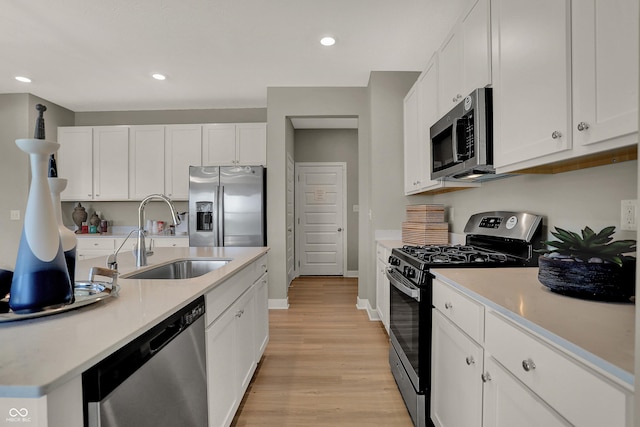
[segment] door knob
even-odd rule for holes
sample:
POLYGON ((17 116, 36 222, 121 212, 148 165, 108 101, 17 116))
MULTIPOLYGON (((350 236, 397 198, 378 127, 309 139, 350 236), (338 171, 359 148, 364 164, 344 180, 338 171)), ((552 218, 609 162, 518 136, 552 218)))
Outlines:
POLYGON ((584 122, 579 122, 577 126, 578 131, 583 131, 589 129, 589 125, 588 124, 584 122))

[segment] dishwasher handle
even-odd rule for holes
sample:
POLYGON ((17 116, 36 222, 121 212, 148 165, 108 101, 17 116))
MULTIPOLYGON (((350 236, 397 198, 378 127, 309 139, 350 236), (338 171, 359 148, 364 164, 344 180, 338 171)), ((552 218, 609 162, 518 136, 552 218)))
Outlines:
POLYGON ((155 336, 149 341, 149 354, 154 355, 164 347, 170 342, 186 328, 181 322, 177 322, 169 325, 167 327, 155 336))

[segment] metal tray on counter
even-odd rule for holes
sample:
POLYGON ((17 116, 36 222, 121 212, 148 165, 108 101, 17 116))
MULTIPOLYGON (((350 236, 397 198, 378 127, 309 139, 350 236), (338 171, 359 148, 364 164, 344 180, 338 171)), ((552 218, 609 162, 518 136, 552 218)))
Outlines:
POLYGON ((40 311, 27 313, 16 313, 11 310, 9 306, 8 298, 0 299, 0 323, 30 319, 62 313, 82 307, 91 304, 96 303, 110 297, 117 297, 119 286, 117 282, 118 271, 99 267, 93 267, 90 272, 90 276, 88 281, 75 281, 74 293, 75 299, 73 303, 62 306, 51 308, 46 308, 40 311), (111 282, 95 280, 95 276, 103 276, 112 278, 111 282))

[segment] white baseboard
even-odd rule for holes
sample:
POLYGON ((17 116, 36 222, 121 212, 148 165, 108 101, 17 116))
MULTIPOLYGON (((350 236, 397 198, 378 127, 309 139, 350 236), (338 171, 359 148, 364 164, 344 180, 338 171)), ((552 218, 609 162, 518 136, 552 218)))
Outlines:
POLYGON ((358 277, 358 271, 350 271, 348 270, 344 276, 345 277, 358 277))
POLYGON ((268 302, 268 309, 288 309, 289 307, 288 298, 284 299, 269 299, 268 302))
POLYGON ((376 310, 372 308, 370 304, 368 299, 362 299, 358 297, 357 296, 357 301, 356 305, 357 309, 362 310, 366 310, 369 320, 374 321, 379 321, 381 320, 376 310))

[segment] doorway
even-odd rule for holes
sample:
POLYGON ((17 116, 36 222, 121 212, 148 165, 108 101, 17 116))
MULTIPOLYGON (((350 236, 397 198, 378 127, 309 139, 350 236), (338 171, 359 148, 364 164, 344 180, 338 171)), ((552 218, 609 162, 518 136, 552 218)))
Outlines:
POLYGON ((296 236, 296 249, 297 269, 299 275, 336 275, 343 276, 345 272, 346 238, 346 163, 313 163, 301 162, 295 164, 296 236))

